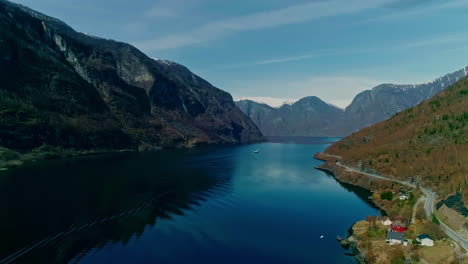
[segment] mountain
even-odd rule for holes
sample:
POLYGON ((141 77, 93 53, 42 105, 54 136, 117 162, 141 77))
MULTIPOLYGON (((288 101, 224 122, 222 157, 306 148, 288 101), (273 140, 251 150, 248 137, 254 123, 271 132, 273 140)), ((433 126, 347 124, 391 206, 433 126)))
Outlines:
POLYGON ((396 113, 414 106, 430 98, 467 75, 468 67, 462 69, 444 76, 428 83, 413 85, 382 84, 358 94, 351 103, 344 111, 329 105, 317 98, 310 104, 298 103, 304 100, 307 101, 315 97, 306 97, 292 105, 284 105, 279 108, 273 108, 266 105, 246 100, 236 102, 238 107, 255 122, 264 135, 271 136, 346 136, 360 129, 377 123, 387 119, 396 113))
POLYGON ((396 113, 414 106, 425 100, 430 98, 457 81, 466 76, 468 67, 446 75, 431 82, 417 85, 406 85, 384 84, 379 85, 371 90, 367 90, 357 95, 352 102, 346 109, 345 114, 346 125, 343 131, 345 135, 387 119, 396 113))
POLYGON ((363 129, 335 143, 327 149, 325 153, 342 156, 342 163, 358 167, 364 170, 376 171, 390 177, 407 180, 411 179, 436 191, 443 198, 455 192, 464 192, 465 203, 468 204, 468 182, 467 178, 468 172, 468 78, 464 78, 434 97, 413 107, 396 114, 388 120, 363 129))
POLYGON ((335 122, 343 122, 344 111, 336 107, 326 103, 317 97, 312 96, 303 98, 296 102, 290 105, 286 104, 278 108, 273 108, 267 105, 248 100, 243 100, 236 102, 237 106, 248 116, 253 120, 265 136, 331 136, 335 135, 335 131, 329 129, 336 125, 335 122))
POLYGON ((267 116, 273 113, 277 113, 277 109, 270 106, 266 104, 260 103, 255 102, 250 100, 241 100, 236 102, 236 104, 259 128, 263 127, 264 122, 266 122, 265 126, 272 122, 267 121, 267 116))
POLYGON ((19 5, 4 0, 0 0, 0 88, 0 146, 19 149, 30 149, 45 144, 81 149, 104 148, 144 148, 186 146, 201 144, 239 143, 262 140, 262 135, 251 120, 236 107, 231 96, 189 71, 186 67, 170 61, 151 59, 132 46, 124 43, 100 38, 77 32, 63 22, 19 5))

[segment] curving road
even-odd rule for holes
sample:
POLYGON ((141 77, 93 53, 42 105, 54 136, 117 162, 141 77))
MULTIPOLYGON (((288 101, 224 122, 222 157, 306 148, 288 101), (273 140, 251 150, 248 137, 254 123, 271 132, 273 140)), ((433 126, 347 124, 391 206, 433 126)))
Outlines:
MULTIPOLYGON (((438 219, 440 223, 441 229, 451 238, 458 243, 459 243, 460 246, 464 248, 467 253, 465 254, 468 255, 468 241, 465 239, 455 231, 439 219, 438 219)), ((434 205, 436 193, 429 190, 421 186, 421 190, 425 193, 426 197, 425 210, 428 217, 430 217, 434 212, 434 205)))
MULTIPOLYGON (((395 179, 382 176, 377 174, 364 172, 356 168, 354 168, 344 165, 337 161, 336 165, 343 167, 347 171, 359 173, 371 177, 383 180, 396 182, 407 186, 415 188, 417 186, 407 181, 403 181, 395 179)), ((441 228, 449 237, 455 241, 468 252, 468 241, 466 240, 460 235, 439 219, 440 224, 441 228)), ((419 186, 426 197, 424 207, 427 216, 429 219, 434 212, 434 205, 435 201, 436 193, 426 188, 419 186)), ((322 153, 323 155, 341 159, 341 157, 339 156, 322 153)), ((465 254, 468 255, 468 253, 465 254)))

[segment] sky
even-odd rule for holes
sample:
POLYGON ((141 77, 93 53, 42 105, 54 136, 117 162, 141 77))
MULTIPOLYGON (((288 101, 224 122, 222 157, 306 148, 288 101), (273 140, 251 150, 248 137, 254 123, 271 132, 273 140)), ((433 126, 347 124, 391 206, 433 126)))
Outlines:
POLYGON ((186 66, 192 71, 216 86, 232 94, 235 99, 250 98, 277 106, 283 102, 290 102, 306 96, 315 96, 340 107, 346 107, 357 93, 383 83, 412 84, 426 82, 468 65, 468 29, 465 24, 468 11, 468 0, 298 0, 294 1, 278 0, 131 0, 12 0, 46 14, 61 19, 78 31, 93 35, 129 43, 137 47, 150 57, 171 60, 186 66))

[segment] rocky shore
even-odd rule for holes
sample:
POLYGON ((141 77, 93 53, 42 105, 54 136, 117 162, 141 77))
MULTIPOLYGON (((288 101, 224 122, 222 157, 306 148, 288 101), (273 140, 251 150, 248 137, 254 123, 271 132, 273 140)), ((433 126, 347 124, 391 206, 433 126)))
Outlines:
POLYGON ((349 236, 342 240, 339 240, 340 245, 344 248, 346 249, 350 249, 352 252, 353 257, 354 257, 359 264, 366 264, 365 258, 365 254, 359 249, 357 240, 354 236, 355 231, 354 230, 356 223, 349 229, 349 236))

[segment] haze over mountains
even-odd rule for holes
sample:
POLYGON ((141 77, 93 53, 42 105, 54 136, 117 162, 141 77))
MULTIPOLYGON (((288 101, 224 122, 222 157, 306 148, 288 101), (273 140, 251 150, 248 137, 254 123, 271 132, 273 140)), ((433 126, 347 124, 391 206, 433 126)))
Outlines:
POLYGON ((262 135, 253 123, 235 105, 230 94, 215 87, 177 63, 151 59, 135 48, 127 44, 91 36, 77 32, 61 21, 36 12, 26 7, 6 1, 0 0, 0 96, 0 146, 22 149, 31 149, 46 144, 83 149, 96 148, 145 148, 183 146, 190 146, 199 144, 240 143, 262 140, 262 135))
POLYGON ((259 103, 249 100, 243 100, 236 102, 237 106, 255 123, 265 136, 337 136, 336 122, 344 122, 344 110, 326 103, 317 97, 312 96, 303 98, 292 104, 285 104, 278 108, 274 108, 268 105, 259 103))
POLYGON ((388 119, 394 114, 414 106, 434 96, 449 86, 467 75, 468 66, 455 72, 446 75, 428 83, 411 85, 382 84, 358 94, 349 106, 344 110, 328 104, 316 97, 306 97, 290 105, 286 105, 276 108, 249 100, 242 100, 235 103, 256 124, 265 136, 346 136, 360 129, 388 119))

